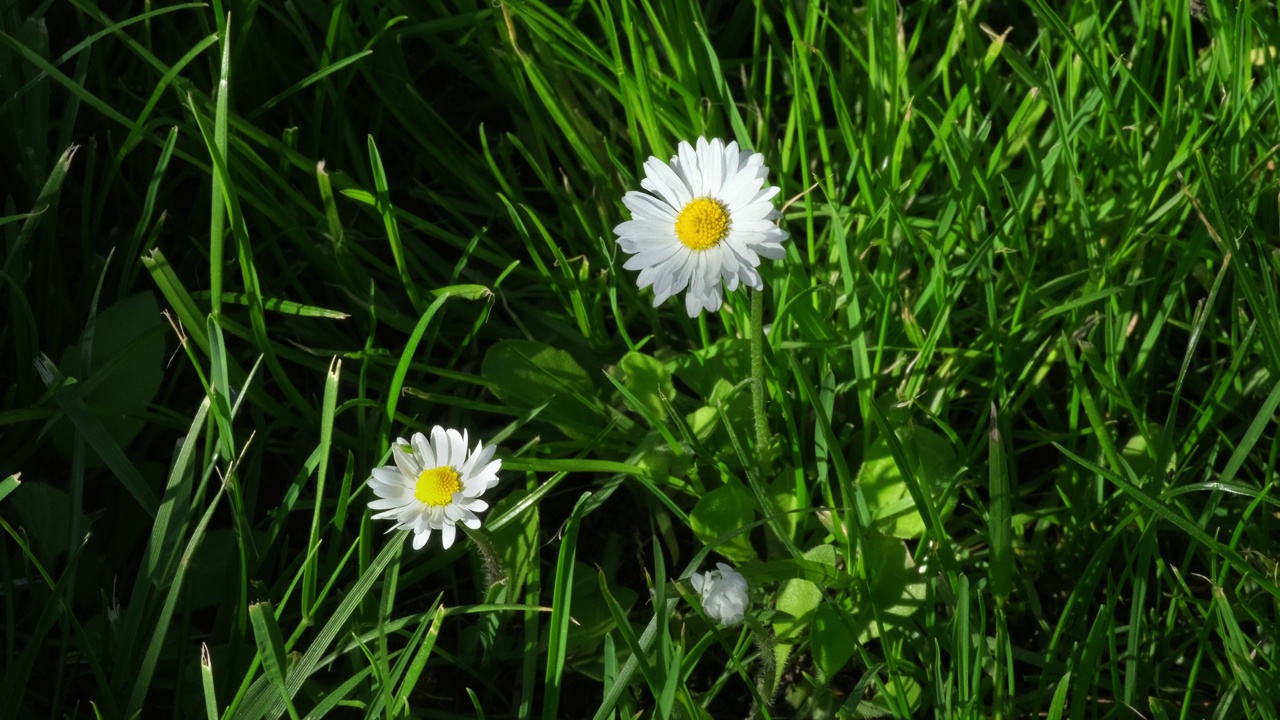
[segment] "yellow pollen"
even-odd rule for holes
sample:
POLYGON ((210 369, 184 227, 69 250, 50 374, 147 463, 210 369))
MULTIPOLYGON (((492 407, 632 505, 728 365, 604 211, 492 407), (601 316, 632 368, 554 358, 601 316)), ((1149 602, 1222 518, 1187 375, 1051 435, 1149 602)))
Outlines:
POLYGON ((720 202, 710 197, 702 197, 693 200, 685 206, 676 219, 675 230, 678 238, 682 244, 694 251, 702 251, 712 248, 725 238, 729 230, 730 221, 726 210, 720 202))
POLYGON ((424 470, 419 476, 415 488, 414 496, 419 501, 433 507, 442 507, 450 504, 454 493, 460 491, 462 487, 459 474, 452 468, 448 466, 442 466, 436 468, 424 470))

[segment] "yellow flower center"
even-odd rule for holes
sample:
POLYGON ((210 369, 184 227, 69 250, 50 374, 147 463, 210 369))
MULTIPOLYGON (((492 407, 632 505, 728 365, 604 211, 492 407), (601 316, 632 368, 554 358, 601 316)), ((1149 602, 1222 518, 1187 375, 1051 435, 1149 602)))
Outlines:
POLYGON ((451 503, 453 494, 460 491, 462 487, 459 474, 452 468, 448 466, 442 466, 436 468, 424 470, 419 476, 415 487, 414 497, 421 502, 433 507, 447 506, 451 503))
POLYGON ((730 222, 726 208, 718 201, 707 196, 693 200, 685 206, 676 219, 675 228, 678 239, 688 248, 695 251, 703 251, 714 247, 728 234, 730 222))

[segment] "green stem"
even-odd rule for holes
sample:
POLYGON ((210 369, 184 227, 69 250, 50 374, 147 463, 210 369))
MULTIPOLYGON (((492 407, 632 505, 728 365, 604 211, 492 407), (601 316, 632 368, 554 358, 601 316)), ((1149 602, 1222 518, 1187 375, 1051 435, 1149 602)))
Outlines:
POLYGON ((481 555, 485 575, 486 591, 507 577, 503 568, 500 556, 485 534, 479 529, 472 529, 463 524, 457 525, 475 544, 481 555))
POLYGON ((769 449, 771 435, 765 410, 765 398, 763 312, 763 290, 752 290, 751 295, 750 344, 751 356, 752 392, 757 456, 762 476, 767 479, 771 477, 771 458, 769 449))

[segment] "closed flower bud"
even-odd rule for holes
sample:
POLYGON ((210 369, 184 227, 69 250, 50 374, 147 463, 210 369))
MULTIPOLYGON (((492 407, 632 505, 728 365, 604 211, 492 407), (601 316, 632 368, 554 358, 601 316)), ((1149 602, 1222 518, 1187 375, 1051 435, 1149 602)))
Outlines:
POLYGON ((691 577, 692 586, 699 594, 703 608, 707 615, 721 625, 732 626, 741 623, 749 603, 748 585, 744 577, 730 566, 724 563, 717 563, 717 569, 703 573, 694 573, 691 577))

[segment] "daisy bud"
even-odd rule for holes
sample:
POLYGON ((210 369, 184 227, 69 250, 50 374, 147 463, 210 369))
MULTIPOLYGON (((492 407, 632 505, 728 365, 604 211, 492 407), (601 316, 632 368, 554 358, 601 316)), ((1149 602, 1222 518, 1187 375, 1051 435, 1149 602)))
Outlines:
POLYGON ((694 573, 691 577, 692 586, 699 594, 703 608, 707 615, 721 625, 732 626, 741 623, 749 604, 748 585, 744 577, 730 566, 724 563, 717 563, 717 569, 703 573, 694 573))

